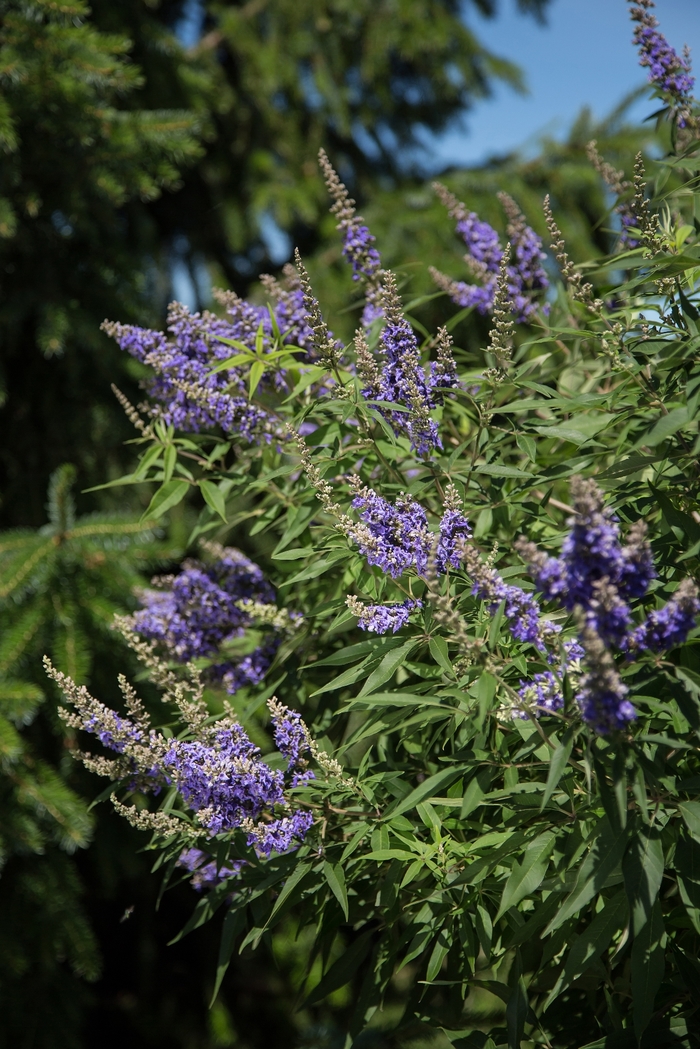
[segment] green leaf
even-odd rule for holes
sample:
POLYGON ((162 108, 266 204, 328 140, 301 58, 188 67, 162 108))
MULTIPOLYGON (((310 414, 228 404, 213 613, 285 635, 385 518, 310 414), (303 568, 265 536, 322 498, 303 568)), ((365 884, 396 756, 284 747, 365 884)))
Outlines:
POLYGON ((360 678, 364 674, 367 664, 372 660, 369 655, 357 665, 349 668, 336 678, 311 694, 313 697, 330 691, 334 691, 352 684, 360 678))
POLYGON ((441 969, 444 960, 450 949, 451 943, 447 930, 443 928, 438 935, 429 959, 426 974, 426 980, 429 984, 437 977, 441 969))
POLYGON ((236 939, 245 927, 245 909, 237 909, 231 908, 227 911, 223 924, 216 973, 215 983, 210 1003, 210 1008, 217 998, 223 979, 228 968, 235 944, 236 939))
POLYGON ((638 446, 654 447, 663 440, 674 434, 684 426, 689 420, 689 415, 688 408, 684 406, 674 409, 667 414, 661 417, 649 434, 645 436, 638 441, 638 446))
POLYGON ((615 932, 624 925, 629 911, 625 891, 621 890, 608 900, 583 933, 576 937, 568 953, 564 967, 544 1006, 545 1011, 557 996, 570 986, 573 981, 583 974, 586 970, 602 953, 608 946, 615 932))
POLYGON ((281 891, 263 928, 266 929, 270 928, 274 919, 279 913, 284 904, 296 893, 297 898, 301 896, 301 883, 310 872, 312 864, 308 861, 297 865, 285 883, 281 891))
POLYGON ((367 930, 360 935, 343 953, 334 963, 319 983, 310 993, 305 1000, 302 1007, 308 1007, 320 1001, 349 982, 365 958, 371 947, 372 930, 367 930))
POLYGON ((205 501, 210 508, 221 517, 224 522, 227 522, 226 511, 226 502, 224 494, 218 486, 211 481, 201 480, 199 486, 205 501))
POLYGON ((169 444, 165 449, 163 460, 163 479, 165 483, 171 480, 177 460, 177 449, 175 445, 169 444))
POLYGON ((540 808, 542 812, 550 800, 566 767, 572 751, 574 731, 571 726, 566 731, 561 741, 552 754, 546 783, 540 808))
POLYGON ((636 936, 649 919, 661 886, 664 870, 664 858, 660 832, 656 828, 642 827, 630 843, 624 857, 622 865, 623 875, 631 913, 633 934, 636 936))
POLYGON ((654 1012, 656 995, 663 980, 665 969, 664 947, 666 938, 660 901, 657 899, 653 907, 650 920, 646 922, 640 933, 634 940, 631 953, 631 977, 633 1020, 635 1034, 639 1040, 648 1025, 654 1012))
POLYGON ((430 653, 437 664, 449 675, 453 675, 453 669, 452 664, 449 658, 447 642, 441 636, 435 636, 430 639, 429 646, 430 653))
POLYGON ((173 507, 182 501, 190 486, 187 481, 171 480, 162 485, 155 493, 147 509, 140 519, 140 523, 152 519, 157 519, 173 507))
POLYGON ((250 401, 255 393, 265 370, 265 361, 256 360, 251 366, 249 376, 249 391, 248 395, 250 401))
POLYGON ((495 695, 498 683, 496 678, 488 672, 483 672, 478 679, 477 688, 477 696, 479 707, 479 717, 481 722, 484 722, 491 707, 493 699, 495 695))
POLYGON ((685 801, 678 803, 678 809, 681 814, 690 834, 696 841, 700 842, 700 802, 685 801))
POLYGON ((388 809, 385 813, 385 818, 396 816, 412 809, 420 802, 438 795, 439 791, 447 787, 463 773, 463 769, 452 767, 438 772, 431 776, 413 790, 404 798, 388 809))
POLYGON ((622 859, 630 833, 630 828, 612 830, 606 819, 602 825, 602 832, 595 840, 588 855, 577 873, 575 886, 545 930, 543 935, 547 935, 559 928, 569 917, 576 914, 593 899, 606 883, 608 878, 618 867, 622 859))
POLYGON ((555 835, 550 832, 544 832, 527 845, 521 863, 515 864, 504 888, 498 912, 496 916, 496 921, 508 910, 536 890, 544 877, 548 865, 548 861, 556 840, 555 835))
POLYGON ((342 866, 339 863, 334 865, 326 861, 323 865, 323 871, 327 882, 331 890, 338 901, 343 911, 346 921, 348 920, 349 915, 348 898, 345 878, 342 866))
POLYGON ((510 992, 506 1008, 506 1024, 508 1035, 508 1049, 521 1049, 521 1042, 523 1038, 525 1023, 528 1016, 529 1008, 527 990, 522 974, 522 966, 518 949, 515 961, 511 968, 508 979, 510 992))
POLYGON ((409 654, 416 646, 418 640, 414 638, 404 643, 399 649, 386 653, 379 665, 370 675, 359 694, 358 698, 369 694, 377 690, 393 676, 397 668, 405 661, 409 654))

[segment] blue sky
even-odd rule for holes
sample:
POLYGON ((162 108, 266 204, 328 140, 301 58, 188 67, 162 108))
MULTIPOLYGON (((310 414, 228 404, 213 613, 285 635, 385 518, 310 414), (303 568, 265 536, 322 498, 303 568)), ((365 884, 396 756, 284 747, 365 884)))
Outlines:
MULTIPOLYGON (((477 164, 491 156, 520 146, 535 145, 539 132, 562 135, 584 105, 589 105, 598 117, 607 114, 627 93, 646 82, 646 72, 637 65, 637 54, 631 43, 632 29, 626 0, 551 0, 545 27, 517 12, 515 0, 501 0, 499 17, 491 22, 471 11, 466 21, 490 51, 515 62, 523 70, 530 93, 522 97, 508 87, 499 87, 491 100, 479 102, 466 120, 464 130, 451 130, 431 143, 431 167, 441 167, 448 163, 463 166, 477 164)), ((692 50, 694 68, 700 85, 700 0, 657 0, 656 13, 662 32, 678 52, 686 42, 692 50)), ((641 120, 652 111, 648 100, 635 104, 634 112, 641 120)))

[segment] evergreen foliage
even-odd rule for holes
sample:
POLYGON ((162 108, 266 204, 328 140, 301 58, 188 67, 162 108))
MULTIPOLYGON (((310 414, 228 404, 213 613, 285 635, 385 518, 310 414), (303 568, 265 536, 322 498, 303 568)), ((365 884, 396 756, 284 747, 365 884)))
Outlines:
POLYGON ((0 148, 3 154, 0 190, 0 337, 2 344, 3 433, 1 458, 4 524, 40 526, 48 474, 63 461, 78 461, 83 469, 102 469, 120 431, 119 413, 109 409, 109 381, 119 377, 120 364, 98 329, 103 316, 118 311, 145 319, 144 298, 157 276, 162 250, 150 230, 145 203, 178 183, 180 170, 201 155, 201 120, 192 110, 172 110, 166 100, 158 110, 133 107, 144 79, 129 57, 130 43, 123 33, 102 33, 92 22, 88 5, 81 0, 64 4, 30 0, 26 3, 4 2, 0 7, 0 148))
POLYGON ((53 474, 49 491, 48 524, 38 531, 17 530, 0 535, 0 863, 0 1008, 2 1012, 2 1044, 60 1048, 81 1045, 79 1033, 88 999, 82 979, 94 980, 100 972, 100 952, 85 911, 83 888, 73 854, 89 845, 95 823, 71 773, 74 763, 68 752, 76 742, 59 727, 54 694, 37 673, 42 654, 46 652, 78 680, 103 680, 92 666, 94 660, 116 659, 117 642, 110 627, 115 613, 129 607, 133 587, 143 582, 141 572, 174 552, 155 539, 152 524, 142 525, 124 516, 90 515, 76 518, 71 488, 75 470, 66 465, 53 474))

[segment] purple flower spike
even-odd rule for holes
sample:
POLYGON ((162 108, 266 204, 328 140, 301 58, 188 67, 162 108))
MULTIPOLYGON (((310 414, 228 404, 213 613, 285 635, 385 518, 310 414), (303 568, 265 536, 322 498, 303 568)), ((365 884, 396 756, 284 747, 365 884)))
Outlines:
POLYGON ((680 127, 686 127, 688 121, 690 107, 693 101, 692 93, 695 81, 691 73, 691 66, 687 49, 681 57, 668 42, 658 28, 659 23, 651 12, 655 5, 651 0, 635 0, 636 4, 630 11, 631 19, 637 23, 633 38, 640 55, 640 65, 649 69, 648 79, 653 86, 671 98, 673 106, 678 110, 678 123, 680 127))
POLYGON ((527 563, 532 577, 546 599, 555 601, 570 611, 580 605, 589 622, 604 639, 620 644, 631 624, 631 615, 627 602, 645 594, 654 575, 650 546, 646 538, 646 526, 641 521, 631 527, 626 546, 621 546, 618 520, 611 509, 605 506, 603 493, 594 481, 575 477, 571 480, 571 492, 575 515, 568 520, 570 531, 564 542, 561 558, 550 558, 538 551, 535 545, 522 538, 517 541, 516 548, 527 563))
POLYGON ((394 411, 383 406, 379 409, 397 434, 405 434, 410 440, 412 449, 420 455, 427 455, 435 449, 442 447, 436 421, 430 417, 430 412, 443 403, 445 392, 459 385, 449 334, 444 328, 440 330, 437 337, 438 361, 431 364, 426 375, 416 337, 410 324, 403 315, 395 278, 392 273, 386 273, 381 301, 385 322, 380 338, 380 346, 384 359, 380 370, 371 356, 366 342, 356 336, 358 351, 358 368, 366 383, 361 393, 366 398, 395 404, 404 410, 394 411))
MULTIPOLYGON (((433 183, 434 189, 452 217, 457 220, 456 229, 463 239, 467 248, 466 262, 472 275, 479 280, 478 284, 452 280, 432 267, 430 272, 436 283, 462 308, 473 307, 481 314, 491 312, 494 308, 498 275, 503 255, 503 248, 496 232, 489 224, 481 220, 443 186, 439 183, 433 183)), ((514 315, 519 322, 527 322, 538 309, 536 297, 550 285, 541 261, 545 258, 540 237, 528 226, 514 201, 506 193, 499 193, 499 198, 508 218, 507 235, 512 247, 510 263, 507 268, 508 293, 514 315)))
POLYGON ((380 292, 383 273, 380 255, 375 246, 376 240, 362 219, 355 211, 355 202, 351 197, 330 162, 324 150, 319 152, 319 162, 322 169, 328 190, 334 202, 330 210, 338 220, 337 229, 341 232, 343 240, 342 254, 351 265, 353 281, 362 281, 366 288, 366 302, 362 316, 362 326, 368 329, 374 321, 383 315, 380 292))
POLYGON ((608 734, 613 731, 624 729, 636 716, 635 708, 627 698, 628 691, 620 679, 611 655, 601 638, 592 627, 586 625, 581 632, 581 640, 585 653, 587 670, 582 679, 577 698, 582 712, 583 719, 599 734, 608 734))
MULTIPOLYGON (((145 607, 133 615, 134 630, 142 636, 160 643, 170 658, 182 663, 201 657, 211 658, 220 655, 221 644, 243 636, 251 621, 250 615, 241 609, 238 602, 250 600, 266 604, 274 604, 275 592, 265 579, 260 568, 237 550, 210 544, 216 560, 208 564, 192 560, 184 563, 182 572, 177 576, 154 581, 164 589, 143 591, 142 598, 145 607)), ((228 692, 232 694, 245 685, 255 685, 261 682, 275 655, 281 639, 273 634, 251 653, 234 662, 224 659, 209 669, 208 674, 212 680, 222 680, 228 692)))
POLYGON ((394 505, 368 487, 360 489, 352 502, 353 508, 360 511, 359 517, 367 526, 374 540, 373 547, 360 543, 360 549, 370 565, 376 565, 395 579, 412 567, 418 574, 424 574, 431 546, 431 539, 425 510, 410 497, 400 496, 394 505))
POLYGON ((407 598, 403 603, 395 605, 364 605, 356 599, 349 597, 346 602, 352 613, 357 616, 359 628, 376 634, 395 633, 400 629, 408 624, 410 616, 413 612, 423 607, 421 601, 407 598))
POLYGON ((206 891, 216 887, 231 877, 237 876, 245 864, 245 860, 234 860, 231 867, 222 866, 218 868, 216 862, 208 858, 207 854, 197 848, 189 848, 181 853, 176 863, 176 867, 181 868, 191 873, 190 883, 195 890, 199 892, 206 891))
POLYGON ((518 694, 528 706, 536 708, 536 713, 552 713, 561 709, 565 703, 560 682, 550 670, 535 674, 532 682, 521 682, 521 686, 518 690, 518 694))
POLYGON ((689 632, 694 628, 697 615, 700 611, 700 600, 696 584, 691 580, 685 579, 679 585, 672 599, 660 610, 651 612, 643 624, 633 631, 629 639, 629 653, 648 650, 659 652, 667 651, 684 642, 689 632))
POLYGON ((499 574, 482 560, 477 550, 467 544, 462 548, 462 559, 466 570, 473 580, 472 594, 488 603, 492 611, 496 611, 501 602, 505 602, 504 613, 512 636, 518 640, 532 643, 541 651, 546 651, 546 642, 562 629, 550 621, 541 619, 539 604, 533 597, 517 586, 506 584, 499 574))

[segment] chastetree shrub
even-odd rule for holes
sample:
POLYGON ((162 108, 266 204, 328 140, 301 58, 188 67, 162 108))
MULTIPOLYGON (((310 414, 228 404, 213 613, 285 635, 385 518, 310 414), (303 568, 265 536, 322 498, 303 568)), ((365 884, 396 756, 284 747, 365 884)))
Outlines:
POLYGON ((609 257, 574 266, 555 220, 557 200, 542 202, 553 249, 550 258, 512 199, 502 196, 505 234, 499 234, 441 186, 435 187, 468 250, 452 274, 433 271, 437 291, 460 308, 436 333, 425 331, 398 274, 391 273, 324 153, 320 159, 360 303, 357 335, 343 346, 325 320, 300 257, 281 282, 268 278, 262 306, 222 292, 220 313, 193 314, 175 303, 165 333, 110 323, 105 328, 125 351, 152 368, 148 402, 136 409, 122 399, 143 446, 139 464, 123 483, 158 483, 145 518, 159 517, 187 497, 201 496, 197 556, 141 594, 142 609, 118 624, 164 697, 157 715, 122 678, 123 710, 112 710, 47 661, 48 672, 65 692, 67 724, 95 736, 105 750, 82 756, 88 768, 111 778, 114 805, 148 833, 166 882, 188 878, 199 895, 189 929, 224 911, 215 995, 233 952, 254 949, 291 916, 314 943, 301 994, 310 1005, 351 984, 346 1045, 366 1039, 369 1027, 397 1045, 414 1036, 462 1047, 697 1045, 700 1026, 700 661, 698 650, 700 327, 700 139, 688 56, 676 54, 661 34, 648 0, 631 7, 636 44, 662 107, 656 116, 668 147, 648 178, 640 155, 630 180, 590 147, 590 159, 610 188, 615 248, 609 257), (490 343, 477 353, 452 340, 469 311, 493 315, 490 343), (247 552, 219 543, 232 529, 247 552))

